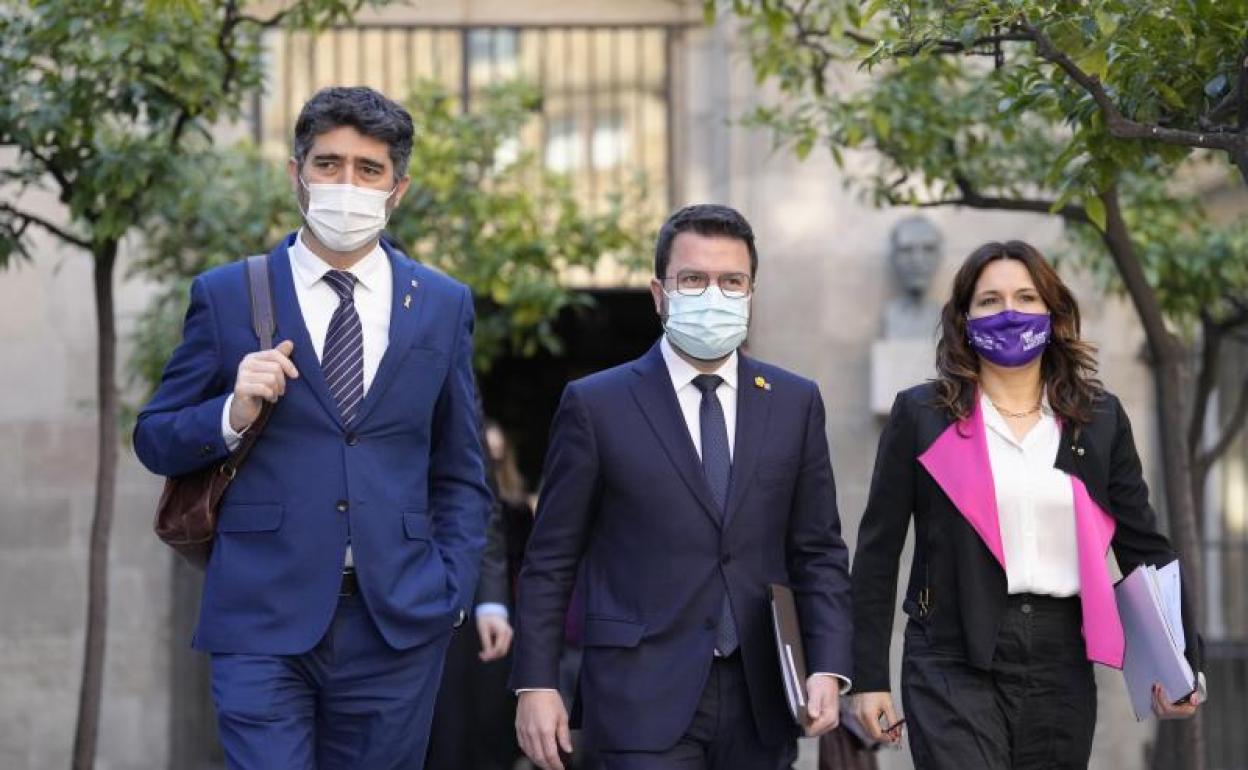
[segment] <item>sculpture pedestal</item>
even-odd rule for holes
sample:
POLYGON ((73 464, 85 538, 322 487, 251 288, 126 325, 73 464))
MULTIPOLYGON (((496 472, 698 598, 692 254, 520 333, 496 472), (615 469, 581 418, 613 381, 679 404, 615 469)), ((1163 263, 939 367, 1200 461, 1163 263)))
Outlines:
POLYGON ((871 369, 870 400, 872 411, 879 416, 887 416, 898 392, 936 377, 934 343, 921 339, 884 339, 873 342, 871 350, 871 369))

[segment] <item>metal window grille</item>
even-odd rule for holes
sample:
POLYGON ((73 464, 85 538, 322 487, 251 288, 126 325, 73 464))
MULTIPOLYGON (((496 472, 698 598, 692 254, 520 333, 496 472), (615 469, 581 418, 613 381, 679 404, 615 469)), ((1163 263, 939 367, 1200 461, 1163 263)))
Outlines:
POLYGON ((660 215, 674 200, 672 172, 672 51, 677 29, 667 25, 577 25, 477 26, 372 24, 307 33, 279 30, 266 33, 266 54, 271 62, 269 87, 254 106, 252 129, 257 142, 269 156, 288 156, 294 124, 301 106, 317 89, 333 84, 366 84, 400 100, 418 80, 436 80, 459 99, 460 108, 470 109, 484 87, 519 77, 537 86, 544 94, 540 111, 518 137, 512 152, 522 149, 535 152, 545 167, 568 177, 576 194, 591 210, 602 205, 609 194, 641 175, 660 215))

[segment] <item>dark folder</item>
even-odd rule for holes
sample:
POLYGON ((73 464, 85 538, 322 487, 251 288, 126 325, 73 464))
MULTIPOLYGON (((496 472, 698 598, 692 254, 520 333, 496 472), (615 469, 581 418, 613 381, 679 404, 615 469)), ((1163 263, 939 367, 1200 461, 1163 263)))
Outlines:
POLYGON ((807 706, 806 682, 807 678, 806 664, 797 610, 793 594, 788 587, 774 583, 768 585, 775 644, 779 661, 781 676, 790 712, 796 723, 805 729, 811 722, 807 706))

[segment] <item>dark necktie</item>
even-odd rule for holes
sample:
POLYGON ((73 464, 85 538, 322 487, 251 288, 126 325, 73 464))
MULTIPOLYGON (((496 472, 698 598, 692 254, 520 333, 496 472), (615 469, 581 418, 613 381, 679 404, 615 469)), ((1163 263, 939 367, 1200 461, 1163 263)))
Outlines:
MULTIPOLYGON (((716 375, 703 374, 693 378, 693 383, 703 393, 700 408, 700 426, 703 470, 720 513, 721 524, 726 514, 726 508, 731 475, 731 456, 726 423, 722 406, 715 392, 724 379, 716 375)), ((725 592, 716 637, 716 649, 723 657, 732 654, 739 645, 735 621, 727 593, 725 592)))
POLYGON ((329 390, 340 411, 344 424, 349 425, 353 422, 364 393, 363 382, 363 346, 362 325, 353 300, 353 294, 357 278, 347 271, 330 270, 324 274, 323 278, 339 296, 339 304, 331 318, 327 332, 321 360, 322 368, 329 390))

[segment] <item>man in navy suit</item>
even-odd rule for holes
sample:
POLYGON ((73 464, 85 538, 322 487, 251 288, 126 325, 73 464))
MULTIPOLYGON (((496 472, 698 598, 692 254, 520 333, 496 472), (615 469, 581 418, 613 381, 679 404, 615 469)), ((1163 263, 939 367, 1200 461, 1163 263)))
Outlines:
POLYGON ((765 589, 770 582, 788 584, 796 595, 808 667, 810 735, 822 734, 838 724, 840 692, 849 686, 851 621, 846 548, 841 540, 822 401, 815 383, 737 352, 746 336, 757 265, 753 232, 741 214, 723 205, 696 205, 673 214, 659 232, 651 290, 666 334, 643 358, 568 384, 554 420, 537 515, 520 580, 513 688, 519 692, 517 731, 523 750, 544 769, 562 770, 561 752, 571 752, 568 717, 555 689, 565 610, 579 572, 585 601, 580 699, 587 739, 601 754, 606 770, 788 768, 795 759, 798 730, 787 708, 765 589))
POLYGON ((133 441, 139 458, 155 473, 174 477, 223 460, 257 418, 264 400, 274 404, 270 421, 222 501, 193 646, 212 655, 212 686, 222 743, 230 768, 420 768, 447 641, 473 599, 490 500, 479 443, 472 370, 473 297, 465 287, 410 260, 379 238, 389 215, 406 190, 414 125, 405 109, 368 88, 330 88, 313 95, 298 117, 288 174, 307 225, 278 244, 267 257, 279 340, 274 350, 257 352, 243 262, 214 269, 195 278, 182 338, 152 399, 139 416, 133 441))

